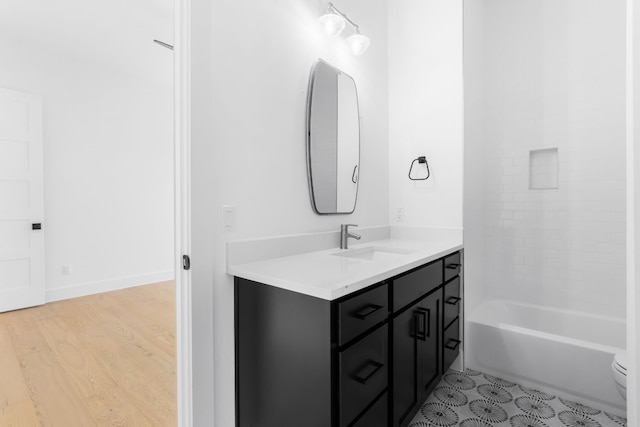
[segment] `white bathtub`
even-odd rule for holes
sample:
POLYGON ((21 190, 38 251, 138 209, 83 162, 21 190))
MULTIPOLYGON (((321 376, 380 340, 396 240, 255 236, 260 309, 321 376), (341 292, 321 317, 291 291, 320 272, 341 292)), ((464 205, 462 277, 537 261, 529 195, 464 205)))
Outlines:
POLYGON ((507 301, 494 300, 484 302, 469 314, 466 324, 466 343, 465 362, 467 368, 477 370, 576 401, 625 417, 625 403, 615 388, 610 366, 615 354, 625 347, 625 321, 618 319, 507 301))

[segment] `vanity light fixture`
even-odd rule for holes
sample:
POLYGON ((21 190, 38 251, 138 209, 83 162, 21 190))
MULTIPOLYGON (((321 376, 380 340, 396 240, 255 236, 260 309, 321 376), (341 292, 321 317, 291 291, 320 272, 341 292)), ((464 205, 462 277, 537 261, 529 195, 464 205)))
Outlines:
POLYGON ((329 3, 326 11, 318 20, 323 27, 326 33, 332 36, 338 36, 342 32, 345 27, 346 23, 345 17, 330 3, 329 3))
POLYGON ((347 38, 347 42, 353 54, 358 56, 364 53, 368 48, 370 43, 370 39, 366 36, 360 34, 358 27, 356 27, 353 34, 347 38))
POLYGON ((370 39, 366 36, 360 33, 358 25, 352 21, 343 13, 339 10, 330 2, 328 4, 325 12, 318 20, 329 35, 334 36, 340 35, 344 29, 347 22, 352 28, 352 34, 346 38, 347 44, 354 55, 361 55, 366 51, 370 44, 370 39))

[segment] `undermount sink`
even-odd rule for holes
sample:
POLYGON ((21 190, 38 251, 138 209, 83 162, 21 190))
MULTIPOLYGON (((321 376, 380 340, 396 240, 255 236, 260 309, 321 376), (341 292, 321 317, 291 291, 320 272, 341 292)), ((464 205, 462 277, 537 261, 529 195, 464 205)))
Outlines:
POLYGON ((332 254, 331 255, 349 258, 368 260, 374 261, 383 260, 392 260, 416 252, 415 250, 396 248, 373 246, 369 246, 367 247, 352 249, 332 254))

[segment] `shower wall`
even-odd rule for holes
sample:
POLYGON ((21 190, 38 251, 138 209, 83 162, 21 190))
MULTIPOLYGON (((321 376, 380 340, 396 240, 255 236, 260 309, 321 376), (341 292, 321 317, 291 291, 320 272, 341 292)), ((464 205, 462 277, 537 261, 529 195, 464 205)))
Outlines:
POLYGON ((484 298, 499 298, 618 317, 625 317, 625 4, 624 0, 466 0, 464 5, 465 109, 465 227, 467 308, 484 298))

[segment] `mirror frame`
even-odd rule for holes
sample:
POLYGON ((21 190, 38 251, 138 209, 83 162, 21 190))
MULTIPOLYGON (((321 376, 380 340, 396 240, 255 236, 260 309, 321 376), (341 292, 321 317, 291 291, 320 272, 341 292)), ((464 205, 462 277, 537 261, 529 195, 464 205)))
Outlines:
POLYGON ((360 106, 356 82, 351 76, 324 60, 320 58, 313 63, 310 74, 308 86, 306 108, 306 126, 305 130, 306 136, 306 146, 307 174, 309 189, 310 201, 314 212, 319 215, 342 215, 354 213, 356 209, 360 183, 361 161, 361 137, 360 114, 360 106), (356 186, 353 207, 350 211, 338 211, 336 206, 336 212, 321 212, 317 209, 313 187, 313 180, 311 154, 311 125, 312 107, 313 91, 317 68, 320 64, 327 66, 336 72, 338 76, 343 75, 353 82, 356 101, 357 113, 358 141, 358 158, 356 180, 356 186))

